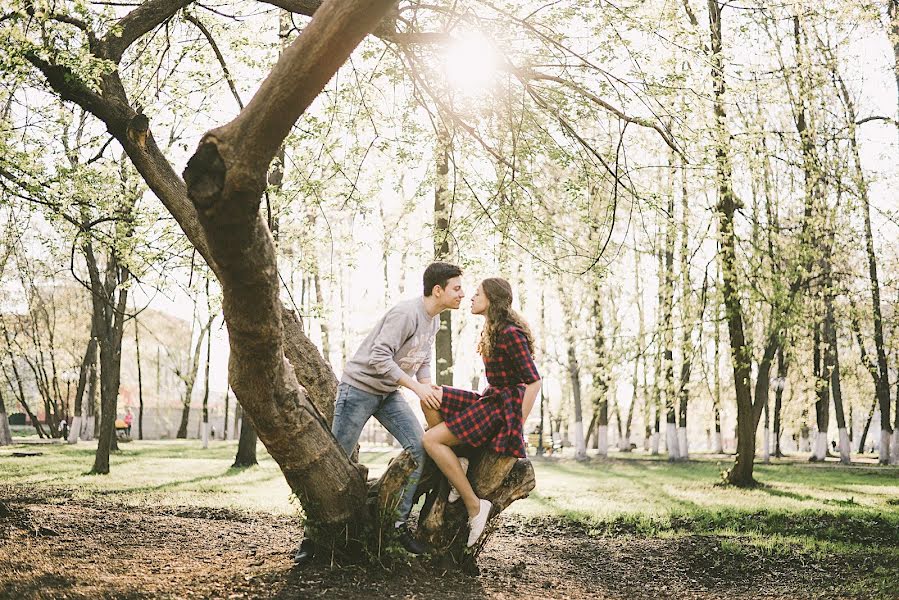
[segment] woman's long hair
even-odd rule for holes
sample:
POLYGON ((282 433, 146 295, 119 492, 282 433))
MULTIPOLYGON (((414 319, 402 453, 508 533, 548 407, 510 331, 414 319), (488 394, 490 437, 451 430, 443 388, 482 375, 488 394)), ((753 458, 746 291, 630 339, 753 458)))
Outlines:
POLYGON ((489 303, 486 313, 486 322, 478 342, 477 351, 484 357, 493 356, 501 332, 507 327, 511 325, 521 329, 526 337, 532 354, 534 350, 534 339, 530 328, 525 319, 511 307, 513 297, 511 286, 504 278, 486 278, 481 283, 481 289, 488 299, 489 303))

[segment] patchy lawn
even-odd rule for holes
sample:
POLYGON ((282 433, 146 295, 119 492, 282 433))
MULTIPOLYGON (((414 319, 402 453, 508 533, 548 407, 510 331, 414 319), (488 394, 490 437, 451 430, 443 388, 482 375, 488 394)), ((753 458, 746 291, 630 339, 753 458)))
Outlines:
MULTIPOLYGON (((279 471, 260 446, 261 466, 247 470, 230 469, 236 445, 220 441, 204 451, 196 441, 123 443, 109 476, 85 476, 93 461, 92 444, 16 446, 42 455, 12 458, 7 448, 0 448, 0 499, 10 510, 0 516, 0 598, 389 598, 806 598, 899 598, 899 469, 869 466, 810 465, 799 462, 757 467, 757 476, 766 486, 746 491, 715 486, 728 459, 705 458, 673 465, 635 453, 619 459, 581 463, 565 460, 536 461, 537 488, 531 497, 510 507, 480 558, 481 573, 477 578, 438 571, 417 558, 391 570, 376 566, 291 568, 291 555, 301 534, 297 508, 279 471)), ((382 471, 394 451, 388 450, 362 453, 373 474, 382 471)))

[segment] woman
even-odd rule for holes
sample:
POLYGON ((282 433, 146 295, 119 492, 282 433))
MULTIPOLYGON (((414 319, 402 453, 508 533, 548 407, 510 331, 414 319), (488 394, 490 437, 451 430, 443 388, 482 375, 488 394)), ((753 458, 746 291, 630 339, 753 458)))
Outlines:
POLYGON ((489 386, 481 393, 444 386, 438 389, 439 411, 421 403, 429 428, 424 434, 423 446, 461 497, 468 512, 470 529, 467 546, 473 546, 483 533, 492 506, 491 502, 477 497, 452 446, 465 444, 476 447, 486 446, 494 452, 521 458, 526 456, 522 425, 533 405, 541 385, 540 378, 532 357, 533 337, 525 320, 511 308, 512 292, 510 284, 500 277, 483 280, 472 300, 471 312, 486 318, 477 349, 484 361, 489 386))

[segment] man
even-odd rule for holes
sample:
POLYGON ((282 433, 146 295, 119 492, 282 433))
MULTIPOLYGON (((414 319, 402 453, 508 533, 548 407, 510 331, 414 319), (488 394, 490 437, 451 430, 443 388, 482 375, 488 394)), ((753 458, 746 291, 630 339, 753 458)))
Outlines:
MULTIPOLYGON (((415 554, 422 554, 426 549, 411 533, 406 524, 413 505, 415 491, 424 466, 425 454, 422 445, 423 431, 420 422, 398 389, 401 385, 414 392, 424 404, 436 410, 440 404, 431 382, 431 350, 440 325, 439 314, 448 309, 458 309, 464 296, 461 280, 462 269, 449 263, 435 262, 426 267, 423 277, 423 296, 397 304, 382 317, 362 343, 353 357, 345 366, 337 394, 332 432, 348 457, 354 451, 364 426, 373 415, 415 459, 417 466, 407 481, 397 507, 397 520, 394 524, 400 541, 406 550, 415 554)), ((303 540, 294 557, 295 565, 307 564, 314 556, 314 545, 309 538, 303 540)))

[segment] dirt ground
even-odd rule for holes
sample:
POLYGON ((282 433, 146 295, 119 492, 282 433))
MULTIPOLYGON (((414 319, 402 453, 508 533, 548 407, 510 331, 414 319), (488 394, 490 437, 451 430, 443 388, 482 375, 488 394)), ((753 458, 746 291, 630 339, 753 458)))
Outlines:
POLYGON ((20 488, 3 490, 0 499, 9 510, 0 509, 0 599, 136 598, 413 598, 417 599, 520 598, 827 598, 868 597, 848 590, 839 573, 862 573, 884 565, 838 564, 832 559, 812 560, 739 551, 711 536, 647 538, 635 536, 593 537, 580 527, 551 521, 527 522, 506 515, 480 557, 480 576, 441 572, 416 560, 391 572, 375 566, 333 568, 324 564, 293 570, 290 558, 301 532, 295 520, 273 516, 193 509, 125 508, 106 503, 74 501, 64 495, 45 497, 20 488))

